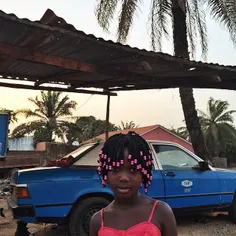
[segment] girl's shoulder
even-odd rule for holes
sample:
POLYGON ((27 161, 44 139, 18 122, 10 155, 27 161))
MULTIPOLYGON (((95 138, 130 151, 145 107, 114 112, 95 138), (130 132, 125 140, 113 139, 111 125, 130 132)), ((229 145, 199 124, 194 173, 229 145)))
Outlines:
MULTIPOLYGON (((152 223, 159 226, 162 231, 169 231, 173 232, 173 233, 169 235, 177 235, 175 232, 176 230, 176 224, 175 217, 171 208, 168 204, 162 201, 158 201, 155 208, 154 213, 153 211, 152 223)), ((166 234, 168 235, 170 234, 166 234)))
POLYGON ((103 212, 110 208, 111 202, 108 206, 95 213, 92 217, 90 223, 90 230, 94 232, 98 232, 102 225, 103 217, 103 212))
POLYGON ((145 195, 141 195, 140 204, 140 206, 142 206, 146 207, 148 205, 153 206, 153 205, 158 203, 159 201, 145 195))
POLYGON ((154 207, 153 208, 153 214, 154 218, 156 216, 160 216, 162 218, 171 214, 172 216, 173 212, 172 209, 170 207, 166 202, 158 200, 153 200, 154 207))
POLYGON ((165 202, 161 201, 158 201, 156 206, 155 213, 156 214, 161 214, 163 216, 171 214, 173 214, 173 212, 169 205, 165 202))
POLYGON ((165 213, 166 212, 172 211, 168 204, 160 200, 157 200, 144 195, 143 194, 143 199, 141 205, 151 205, 156 209, 154 209, 156 214, 156 211, 160 211, 165 213))
POLYGON ((143 196, 143 199, 140 205, 140 208, 144 210, 142 211, 146 211, 143 209, 147 209, 152 215, 153 221, 157 221, 160 223, 164 223, 162 222, 168 220, 169 218, 173 216, 173 212, 169 205, 166 203, 162 201, 151 198, 147 196, 143 196))

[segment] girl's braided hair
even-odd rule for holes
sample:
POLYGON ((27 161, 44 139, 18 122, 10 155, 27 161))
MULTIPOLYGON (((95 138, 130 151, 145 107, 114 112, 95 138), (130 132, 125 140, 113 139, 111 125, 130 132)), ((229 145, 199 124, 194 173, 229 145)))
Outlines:
POLYGON ((98 170, 99 174, 102 178, 102 185, 106 187, 108 171, 118 168, 123 165, 124 161, 124 152, 126 148, 129 154, 128 158, 134 170, 139 170, 142 174, 142 179, 143 179, 142 183, 146 194, 148 188, 151 183, 152 178, 153 160, 152 153, 147 142, 140 136, 134 132, 130 132, 127 134, 117 134, 108 138, 100 152, 98 161, 99 165, 98 170))

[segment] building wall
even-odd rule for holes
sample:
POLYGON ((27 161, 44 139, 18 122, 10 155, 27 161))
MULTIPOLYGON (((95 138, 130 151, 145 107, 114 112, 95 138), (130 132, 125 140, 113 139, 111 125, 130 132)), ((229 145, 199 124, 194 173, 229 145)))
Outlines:
POLYGON ((9 151, 7 154, 5 159, 0 161, 0 170, 8 168, 8 169, 19 168, 24 168, 40 166, 44 166, 48 163, 53 160, 62 158, 63 157, 67 154, 75 150, 77 147, 69 145, 57 143, 46 143, 46 149, 42 150, 30 151, 9 151))
POLYGON ((31 136, 27 136, 25 137, 14 139, 9 139, 8 142, 9 147, 9 151, 33 151, 34 149, 33 141, 33 137, 31 136))
POLYGON ((193 149, 191 144, 174 135, 159 127, 141 136, 145 139, 148 140, 156 140, 163 141, 172 142, 176 143, 193 152, 193 149))
POLYGON ((41 143, 37 143, 36 146, 35 150, 38 151, 45 151, 46 150, 47 142, 39 142, 41 143))
POLYGON ((47 162, 52 161, 56 159, 59 159, 70 153, 76 149, 78 148, 75 146, 62 143, 46 143, 46 151, 45 149, 46 155, 46 160, 47 162))
POLYGON ((0 161, 0 170, 2 169, 8 168, 10 169, 23 167, 22 168, 34 167, 41 166, 44 164, 45 155, 45 152, 29 151, 9 151, 5 159, 0 161))

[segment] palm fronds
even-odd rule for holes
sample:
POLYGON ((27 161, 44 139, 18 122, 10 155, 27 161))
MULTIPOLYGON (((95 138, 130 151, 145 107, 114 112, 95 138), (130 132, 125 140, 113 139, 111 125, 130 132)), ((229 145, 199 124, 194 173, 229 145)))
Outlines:
POLYGON ((151 27, 151 31, 150 35, 151 41, 151 45, 154 51, 158 50, 162 52, 162 39, 164 35, 167 39, 169 37, 168 26, 169 23, 172 15, 171 10, 171 5, 169 0, 152 0, 151 3, 149 18, 149 23, 151 27))
POLYGON ((225 25, 229 32, 232 41, 236 46, 236 7, 235 0, 209 0, 207 1, 212 17, 213 15, 213 18, 224 25, 225 25))
POLYGON ((38 97, 37 95, 34 99, 29 97, 29 101, 35 106, 35 110, 27 109, 21 109, 16 111, 16 114, 25 116, 25 118, 35 118, 38 120, 34 121, 27 122, 18 126, 13 130, 12 135, 14 137, 21 137, 27 134, 32 134, 32 133, 41 135, 42 131, 43 131, 45 137, 45 132, 48 132, 47 139, 52 141, 53 135, 63 139, 64 138, 63 134, 65 130, 65 126, 69 126, 70 121, 65 120, 65 118, 71 117, 73 111, 76 107, 77 103, 74 101, 70 100, 68 96, 61 97, 63 93, 50 91, 46 92, 42 91, 38 97), (35 133, 35 131, 39 131, 35 133))
POLYGON ((109 30, 109 26, 112 19, 114 15, 118 2, 118 0, 108 0, 110 1, 104 0, 99 0, 97 5, 95 9, 95 14, 99 24, 103 30, 107 31, 109 30))
POLYGON ((118 20, 117 38, 118 41, 124 43, 126 40, 131 27, 133 22, 133 17, 135 12, 138 8, 138 4, 140 3, 140 0, 122 0, 122 5, 118 20))

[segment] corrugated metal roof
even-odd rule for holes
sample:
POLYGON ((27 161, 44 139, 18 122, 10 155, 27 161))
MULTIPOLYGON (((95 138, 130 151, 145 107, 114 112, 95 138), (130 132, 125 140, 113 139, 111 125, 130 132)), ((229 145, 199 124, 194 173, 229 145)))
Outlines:
MULTIPOLYGON (((69 24, 63 18, 57 17, 53 11, 47 10, 40 21, 31 21, 27 19, 20 19, 13 14, 6 14, 0 10, 0 74, 5 77, 10 75, 12 79, 37 82, 39 84, 45 82, 56 83, 60 83, 71 86, 69 91, 73 91, 75 87, 108 89, 113 91, 126 90, 183 87, 204 88, 213 88, 236 89, 236 67, 190 61, 163 53, 158 53, 136 48, 95 37, 94 35, 88 35, 69 24), (35 55, 35 51, 47 56, 53 56, 76 61, 84 63, 88 63, 96 68, 95 72, 88 72, 75 69, 68 69, 63 68, 63 63, 59 66, 49 65, 31 60, 35 55), (5 44, 11 49, 12 45, 17 46, 10 55, 6 53, 5 44), (23 54, 21 49, 24 49, 23 54)), ((54 57, 54 63, 58 63, 54 57)))

